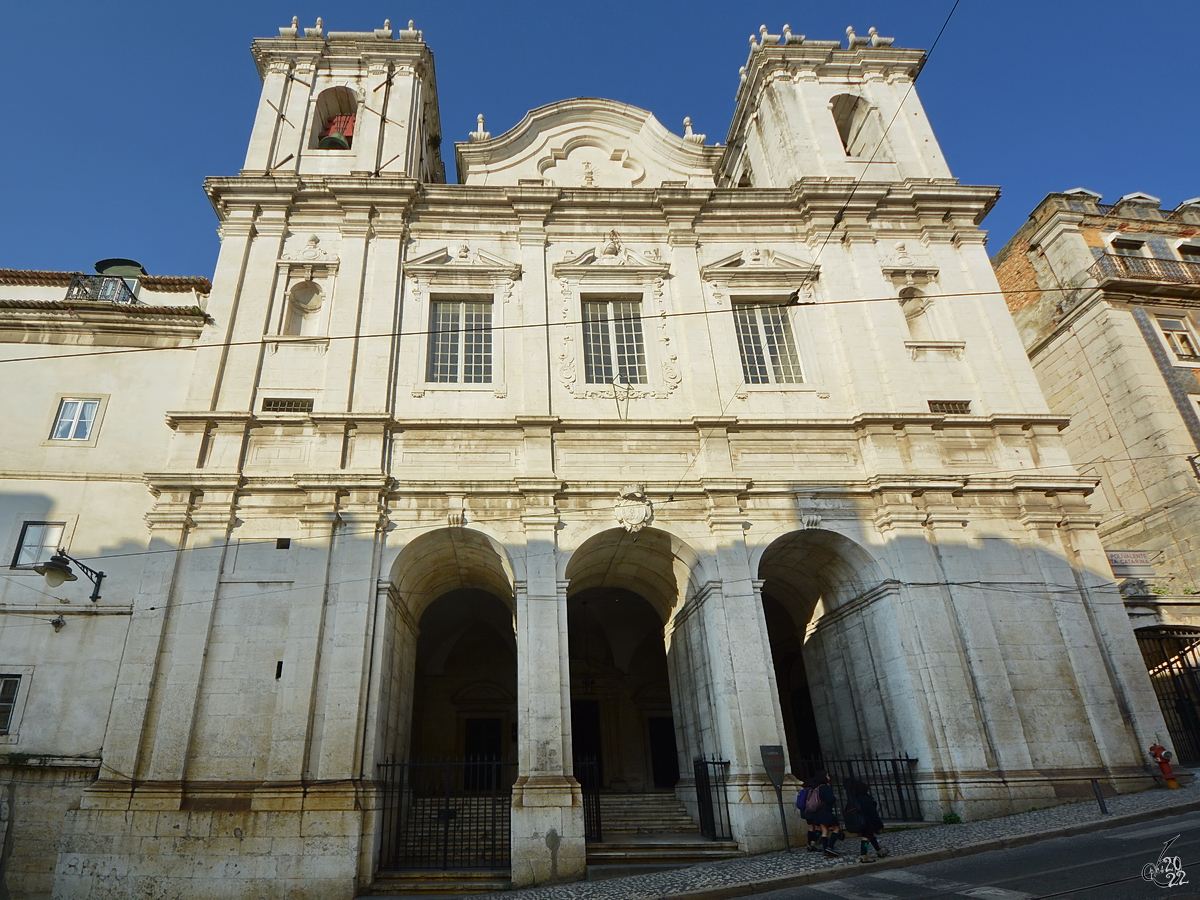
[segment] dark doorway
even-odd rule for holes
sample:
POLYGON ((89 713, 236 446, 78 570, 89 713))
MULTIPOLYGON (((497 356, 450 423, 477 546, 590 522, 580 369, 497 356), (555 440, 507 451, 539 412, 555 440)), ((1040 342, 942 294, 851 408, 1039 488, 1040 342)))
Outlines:
POLYGON ((820 758, 821 744, 804 660, 803 631, 799 628, 786 607, 775 598, 764 592, 762 600, 772 654, 772 658, 792 770, 796 774, 804 770, 803 761, 820 758))
POLYGON ((468 760, 496 760, 501 758, 501 718, 468 718, 465 723, 465 755, 468 760))
POLYGON ((679 779, 678 757, 674 725, 672 717, 649 717, 648 722, 653 784, 656 789, 673 789, 679 779))
POLYGON ((577 760, 590 758, 595 759, 597 782, 603 784, 601 736, 599 701, 595 699, 574 699, 572 703, 572 727, 573 755, 577 760))

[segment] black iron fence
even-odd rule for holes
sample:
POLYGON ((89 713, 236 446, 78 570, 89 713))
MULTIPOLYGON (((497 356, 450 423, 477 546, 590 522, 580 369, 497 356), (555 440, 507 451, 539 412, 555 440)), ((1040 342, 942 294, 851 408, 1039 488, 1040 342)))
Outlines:
POLYGON ((903 755, 893 758, 870 756, 844 759, 820 758, 801 760, 797 776, 807 783, 823 771, 828 772, 836 794, 841 797, 846 777, 853 777, 867 784, 878 805, 881 818, 887 820, 920 821, 922 817, 914 773, 917 759, 903 755))
POLYGON ((103 301, 121 304, 134 304, 138 302, 130 290, 125 280, 118 276, 92 275, 77 274, 72 277, 65 300, 86 300, 103 301))
POLYGON ((1155 627, 1136 630, 1137 639, 1171 739, 1177 761, 1189 765, 1200 763, 1200 631, 1185 627, 1155 627))
POLYGON ((693 760, 700 829, 702 834, 712 840, 732 841, 732 832, 728 808, 726 788, 729 766, 729 761, 714 756, 707 759, 698 757, 693 760))
POLYGON ((1156 281, 1187 284, 1200 284, 1200 263, 1179 260, 1154 258, 1131 255, 1107 254, 1098 259, 1088 272, 1099 281, 1110 279, 1125 279, 1141 281, 1156 281))
POLYGON ((386 762, 379 765, 383 796, 383 815, 380 869, 432 869, 451 870, 508 868, 510 864, 511 790, 517 776, 517 763, 483 759, 417 760, 405 762, 386 762))
POLYGON ((600 789, 601 785, 600 764, 599 758, 593 755, 574 758, 575 777, 580 784, 582 793, 585 830, 585 840, 598 842, 603 840, 603 835, 600 800, 600 789))

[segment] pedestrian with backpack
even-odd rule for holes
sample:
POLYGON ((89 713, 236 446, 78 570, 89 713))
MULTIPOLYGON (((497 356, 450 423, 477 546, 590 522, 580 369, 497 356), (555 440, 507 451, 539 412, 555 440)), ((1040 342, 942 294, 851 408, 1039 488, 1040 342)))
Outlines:
POLYGON ((869 862, 868 851, 871 846, 875 849, 877 858, 887 857, 888 851, 880 847, 877 836, 884 828, 878 809, 877 803, 870 793, 867 784, 851 776, 845 779, 844 784, 846 795, 845 817, 847 830, 860 836, 860 864, 869 862))
POLYGON ((809 794, 816 786, 814 781, 810 779, 802 782, 802 787, 796 798, 796 807, 800 812, 808 827, 807 842, 807 851, 820 852, 820 831, 808 818, 808 814, 806 810, 806 802, 809 794))
POLYGON ((805 801, 805 819, 819 828, 821 836, 821 848, 826 856, 837 857, 842 856, 835 848, 836 841, 841 837, 841 831, 836 812, 836 797, 831 786, 829 772, 819 772, 814 781, 814 786, 810 789, 805 801))

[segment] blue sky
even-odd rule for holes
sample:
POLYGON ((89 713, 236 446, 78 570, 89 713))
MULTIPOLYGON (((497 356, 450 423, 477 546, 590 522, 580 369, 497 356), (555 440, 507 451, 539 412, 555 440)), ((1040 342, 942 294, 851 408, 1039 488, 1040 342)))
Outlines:
MULTIPOLYGON (((452 141, 464 140, 482 111, 493 135, 512 127, 528 109, 571 96, 601 96, 647 108, 677 133, 686 114, 709 140, 724 142, 749 35, 763 23, 821 39, 842 38, 847 25, 896 37, 896 46, 929 48, 954 0, 732 3, 607 0, 601 3, 397 2, 167 2, 46 2, 7 6, 5 66, 10 112, 0 151, 7 214, 0 229, 0 267, 91 271, 93 261, 110 255, 137 258, 154 274, 211 275, 217 254, 216 220, 201 187, 205 176, 235 174, 242 163, 259 89, 248 45, 299 15, 304 26, 323 16, 327 28, 358 31, 414 19, 435 53, 448 170, 453 170, 452 141)), ((1112 200, 1133 190, 1152 193, 1170 206, 1200 194, 1196 149, 1200 144, 1200 105, 1197 101, 1195 35, 1200 32, 1200 4, 1194 0, 1148 0, 1135 4, 1098 0, 962 0, 917 85, 954 174, 965 182, 1001 186, 1003 198, 985 223, 995 253, 1046 193, 1084 185, 1112 200)))

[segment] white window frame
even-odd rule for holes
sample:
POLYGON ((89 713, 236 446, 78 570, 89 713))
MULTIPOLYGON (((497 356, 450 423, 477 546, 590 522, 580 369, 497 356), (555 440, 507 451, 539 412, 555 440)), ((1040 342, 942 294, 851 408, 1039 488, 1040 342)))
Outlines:
POLYGON ((1178 313, 1152 313, 1155 326, 1161 341, 1175 367, 1200 368, 1200 342, 1188 316, 1183 312, 1178 313), (1178 329, 1165 329, 1162 323, 1164 319, 1183 321, 1184 331, 1196 353, 1189 359, 1181 358, 1169 336, 1171 332, 1178 333, 1178 329))
POLYGON ((646 337, 646 320, 643 294, 603 293, 580 293, 581 342, 583 374, 583 383, 590 385, 650 385, 651 364, 646 337), (621 373, 617 361, 617 349, 619 345, 619 336, 616 329, 618 318, 613 312, 613 303, 637 303, 637 353, 640 360, 640 378, 631 379, 621 373), (604 338, 612 374, 610 380, 591 380, 588 368, 588 326, 584 309, 590 304, 607 303, 607 318, 604 338))
POLYGON ((13 707, 9 719, 8 727, 6 733, 0 733, 0 744, 10 745, 19 743, 20 727, 30 691, 35 667, 31 666, 16 666, 5 664, 0 664, 0 677, 16 677, 20 679, 13 707))
POLYGON ((498 365, 496 333, 497 327, 497 307, 493 294, 432 293, 427 304, 425 320, 428 331, 424 344, 424 357, 421 362, 423 370, 424 383, 427 389, 483 390, 492 391, 496 389, 498 365), (459 327, 454 330, 457 358, 453 380, 432 380, 436 335, 446 332, 434 332, 435 309, 439 303, 459 303, 459 327), (464 381, 466 335, 473 329, 462 327, 466 304, 480 304, 488 306, 489 320, 486 330, 487 348, 486 354, 488 370, 486 380, 464 381))
POLYGON ((61 547, 65 546, 65 538, 67 534, 68 523, 60 521, 38 520, 26 520, 21 523, 14 549, 9 561, 9 568, 16 570, 31 570, 36 566, 47 560, 61 547), (46 542, 46 532, 43 532, 38 544, 40 552, 32 562, 23 563, 19 562, 21 556, 26 547, 26 537, 31 527, 36 528, 58 528, 57 536, 52 541, 46 542))
POLYGON ((786 297, 731 296, 730 303, 734 329, 734 337, 739 351, 738 358, 744 385, 751 388, 786 389, 809 383, 810 379, 805 353, 798 338, 795 319, 786 297), (770 352, 770 344, 762 317, 762 307, 781 307, 782 318, 786 324, 790 346, 795 355, 795 361, 787 364, 799 369, 799 377, 794 379, 780 380, 777 375, 779 363, 770 352), (767 380, 751 382, 746 377, 746 362, 738 318, 738 310, 755 307, 754 323, 767 375, 767 380))
POLYGON ((78 393, 59 393, 55 397, 48 424, 44 432, 48 437, 42 442, 42 446, 66 447, 96 447, 110 395, 106 394, 78 393), (72 401, 85 402, 93 402, 97 403, 87 438, 58 438, 54 436, 59 424, 64 404, 72 401))

